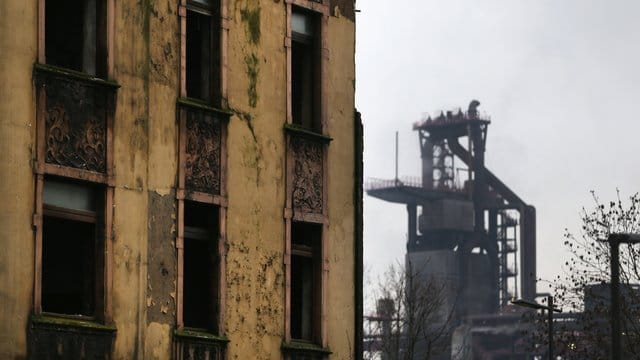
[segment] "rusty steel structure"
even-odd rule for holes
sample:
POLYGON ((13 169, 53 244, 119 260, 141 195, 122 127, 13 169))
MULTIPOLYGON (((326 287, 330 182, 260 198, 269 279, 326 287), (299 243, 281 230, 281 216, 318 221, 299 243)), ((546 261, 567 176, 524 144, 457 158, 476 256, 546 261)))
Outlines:
POLYGON ((408 212, 407 243, 407 261, 430 262, 426 270, 445 279, 457 292, 448 300, 455 309, 457 323, 462 323, 469 317, 499 313, 513 296, 533 301, 536 293, 536 209, 528 204, 487 168, 485 161, 488 128, 491 122, 490 118, 478 112, 479 101, 473 100, 466 112, 460 109, 443 112, 433 118, 427 117, 414 124, 413 128, 418 134, 421 153, 422 173, 421 178, 385 180, 369 179, 366 188, 368 195, 388 202, 405 204, 408 212))

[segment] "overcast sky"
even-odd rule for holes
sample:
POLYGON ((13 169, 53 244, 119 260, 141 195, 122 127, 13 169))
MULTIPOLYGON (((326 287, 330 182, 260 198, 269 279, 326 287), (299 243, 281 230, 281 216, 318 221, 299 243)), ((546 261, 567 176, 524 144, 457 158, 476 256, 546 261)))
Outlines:
MULTIPOLYGON (((394 133, 400 131, 400 176, 420 176, 418 137, 411 127, 426 112, 455 107, 467 107, 470 100, 477 99, 482 103, 479 109, 491 116, 486 151, 486 166, 522 198, 537 209, 538 276, 553 278, 567 257, 562 245, 564 229, 579 231, 579 212, 582 206, 592 206, 590 190, 595 190, 603 200, 613 199, 617 187, 625 197, 640 190, 640 142, 638 131, 640 127, 640 0, 359 0, 357 20, 357 108, 361 111, 365 127, 365 177, 394 178, 394 133)), ((405 251, 407 218, 405 207, 365 196, 364 226, 365 265, 373 279, 392 262, 402 259, 405 251)))

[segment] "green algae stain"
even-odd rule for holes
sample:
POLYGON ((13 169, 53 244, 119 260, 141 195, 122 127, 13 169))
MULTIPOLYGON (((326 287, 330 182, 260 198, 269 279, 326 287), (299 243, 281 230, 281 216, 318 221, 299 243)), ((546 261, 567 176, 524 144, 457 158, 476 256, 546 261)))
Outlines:
POLYGON ((254 9, 245 9, 241 10, 241 20, 245 23, 247 35, 249 40, 252 44, 256 45, 260 42, 261 32, 260 28, 261 18, 261 10, 259 6, 258 8, 254 9))
POLYGON ((259 63, 258 58, 254 53, 245 56, 246 73, 249 79, 249 86, 247 91, 249 107, 250 106, 254 109, 257 105, 258 97, 257 90, 257 86, 259 71, 259 63))

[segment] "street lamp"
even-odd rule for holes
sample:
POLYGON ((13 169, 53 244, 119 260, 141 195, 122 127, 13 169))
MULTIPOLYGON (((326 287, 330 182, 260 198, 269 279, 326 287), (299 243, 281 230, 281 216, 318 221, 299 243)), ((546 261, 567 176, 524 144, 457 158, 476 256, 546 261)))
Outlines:
POLYGON ((611 294, 611 315, 612 347, 611 352, 612 356, 612 360, 620 360, 621 358, 620 320, 620 292, 619 288, 620 282, 619 257, 619 246, 621 243, 632 244, 640 243, 640 234, 616 233, 611 233, 605 241, 609 242, 611 259, 610 263, 611 267, 611 282, 610 286, 611 294))
POLYGON ((554 351, 553 344, 553 312, 562 312, 562 310, 553 306, 553 296, 547 294, 547 305, 543 305, 536 302, 533 302, 522 299, 511 300, 512 304, 524 307, 532 308, 538 310, 547 310, 548 314, 548 352, 549 360, 553 360, 554 359, 553 355, 554 351))

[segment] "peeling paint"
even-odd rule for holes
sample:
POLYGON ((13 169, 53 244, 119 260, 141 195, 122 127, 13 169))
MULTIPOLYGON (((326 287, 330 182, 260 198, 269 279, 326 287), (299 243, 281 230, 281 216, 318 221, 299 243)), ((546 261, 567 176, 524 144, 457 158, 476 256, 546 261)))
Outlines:
POLYGON ((171 241, 174 237, 175 217, 171 215, 176 212, 175 199, 175 192, 162 196, 153 191, 148 191, 149 210, 148 259, 149 265, 147 277, 147 323, 155 322, 172 325, 176 322, 174 318, 176 309, 175 296, 171 296, 176 292, 175 279, 177 271, 177 261, 174 247, 171 241))
POLYGON ((172 192, 172 188, 157 188, 152 191, 157 195, 162 196, 170 195, 172 192))

